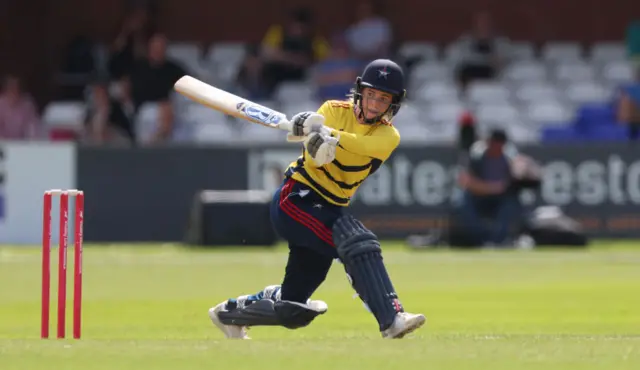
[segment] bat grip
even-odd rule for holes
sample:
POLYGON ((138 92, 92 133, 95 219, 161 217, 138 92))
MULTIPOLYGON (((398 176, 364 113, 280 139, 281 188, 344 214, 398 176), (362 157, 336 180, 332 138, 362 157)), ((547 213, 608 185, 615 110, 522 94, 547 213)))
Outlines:
POLYGON ((292 123, 291 122, 287 120, 283 120, 278 124, 278 128, 284 131, 292 132, 291 131, 292 127, 292 123))
POLYGON ((305 139, 304 135, 300 137, 296 136, 293 136, 290 132, 291 132, 292 124, 289 120, 284 120, 279 123, 277 127, 282 130, 289 132, 289 135, 287 137, 287 141, 290 142, 303 142, 305 139))

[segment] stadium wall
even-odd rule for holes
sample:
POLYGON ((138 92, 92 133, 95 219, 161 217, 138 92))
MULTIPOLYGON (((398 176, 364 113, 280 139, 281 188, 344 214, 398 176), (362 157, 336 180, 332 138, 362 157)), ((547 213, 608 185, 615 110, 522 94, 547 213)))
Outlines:
MULTIPOLYGON (((278 185, 283 169, 299 155, 299 149, 288 145, 242 148, 102 149, 80 148, 77 156, 78 186, 87 193, 85 234, 88 241, 182 241, 185 235, 191 202, 198 189, 271 189, 278 185)), ((591 236, 613 238, 640 237, 640 161, 634 148, 610 145, 571 146, 528 146, 520 149, 544 163, 544 184, 539 192, 522 193, 522 201, 531 210, 538 205, 557 205, 583 224, 591 236)), ((400 148, 380 170, 365 183, 356 196, 351 210, 382 238, 394 238, 445 226, 449 211, 459 198, 460 192, 455 186, 455 175, 458 169, 458 154, 455 149, 440 147, 405 147, 400 148)))
MULTIPOLYGON (((53 188, 79 188, 86 192, 85 239, 91 242, 184 241, 193 196, 200 189, 272 189, 280 183, 282 170, 299 155, 299 149, 288 145, 239 148, 235 147, 196 148, 192 147, 140 148, 135 149, 76 147, 70 144, 16 143, 0 143, 0 244, 39 244, 41 237, 42 194, 45 190, 53 188)), ((540 205, 557 205, 582 223, 590 236, 605 238, 640 238, 640 160, 633 146, 581 144, 570 146, 524 146, 521 150, 540 160, 544 167, 543 185, 539 192, 523 193, 522 200, 528 210, 540 205)), ((460 190, 455 187, 455 176, 458 169, 458 153, 452 148, 403 146, 360 188, 351 210, 382 238, 395 238, 446 226, 448 213, 460 198, 460 190)), ((57 212, 54 206, 53 217, 56 223, 57 212)))
MULTIPOLYGON (((0 244, 40 244, 42 239, 42 203, 44 191, 51 189, 74 189, 76 182, 76 148, 69 144, 39 143, 26 143, 4 142, 0 141, 0 244)), ((52 226, 52 240, 58 240, 58 233, 59 207, 56 199, 52 208, 52 226)))

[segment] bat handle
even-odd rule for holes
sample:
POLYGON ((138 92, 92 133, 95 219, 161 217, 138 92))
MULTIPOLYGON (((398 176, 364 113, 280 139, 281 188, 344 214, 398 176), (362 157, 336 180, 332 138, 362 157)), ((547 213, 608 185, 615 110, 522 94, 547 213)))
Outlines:
MULTIPOLYGON (((279 123, 277 127, 282 130, 284 131, 291 132, 292 124, 289 120, 284 120, 279 123)), ((305 139, 305 137, 301 137, 293 136, 290 133, 287 137, 287 141, 290 142, 303 142, 305 139)))
POLYGON ((292 128, 292 123, 288 120, 283 120, 278 124, 278 128, 285 131, 291 132, 292 128))

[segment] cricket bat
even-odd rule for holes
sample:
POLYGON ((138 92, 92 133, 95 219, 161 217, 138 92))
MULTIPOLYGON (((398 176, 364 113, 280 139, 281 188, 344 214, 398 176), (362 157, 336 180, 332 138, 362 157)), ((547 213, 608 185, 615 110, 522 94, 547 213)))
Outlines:
POLYGON ((243 119, 272 128, 290 131, 292 125, 285 114, 260 105, 215 87, 188 75, 184 75, 174 85, 174 89, 181 94, 194 101, 229 115, 243 119))

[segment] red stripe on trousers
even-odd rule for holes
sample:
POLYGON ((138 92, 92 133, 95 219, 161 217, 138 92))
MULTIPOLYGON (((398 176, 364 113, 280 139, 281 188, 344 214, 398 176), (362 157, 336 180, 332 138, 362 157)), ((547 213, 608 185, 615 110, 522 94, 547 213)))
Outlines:
POLYGON ((310 229, 319 237, 324 241, 333 246, 332 232, 322 223, 290 202, 286 202, 288 196, 290 195, 293 181, 289 181, 283 188, 281 195, 281 199, 280 204, 282 209, 291 217, 298 222, 310 229))
POLYGON ((330 245, 334 247, 331 230, 328 228, 321 222, 308 213, 303 211, 298 207, 290 202, 287 202, 287 198, 290 194, 293 183, 291 179, 290 181, 286 183, 281 192, 280 203, 281 209, 288 215, 296 221, 308 228, 321 239, 330 245))

